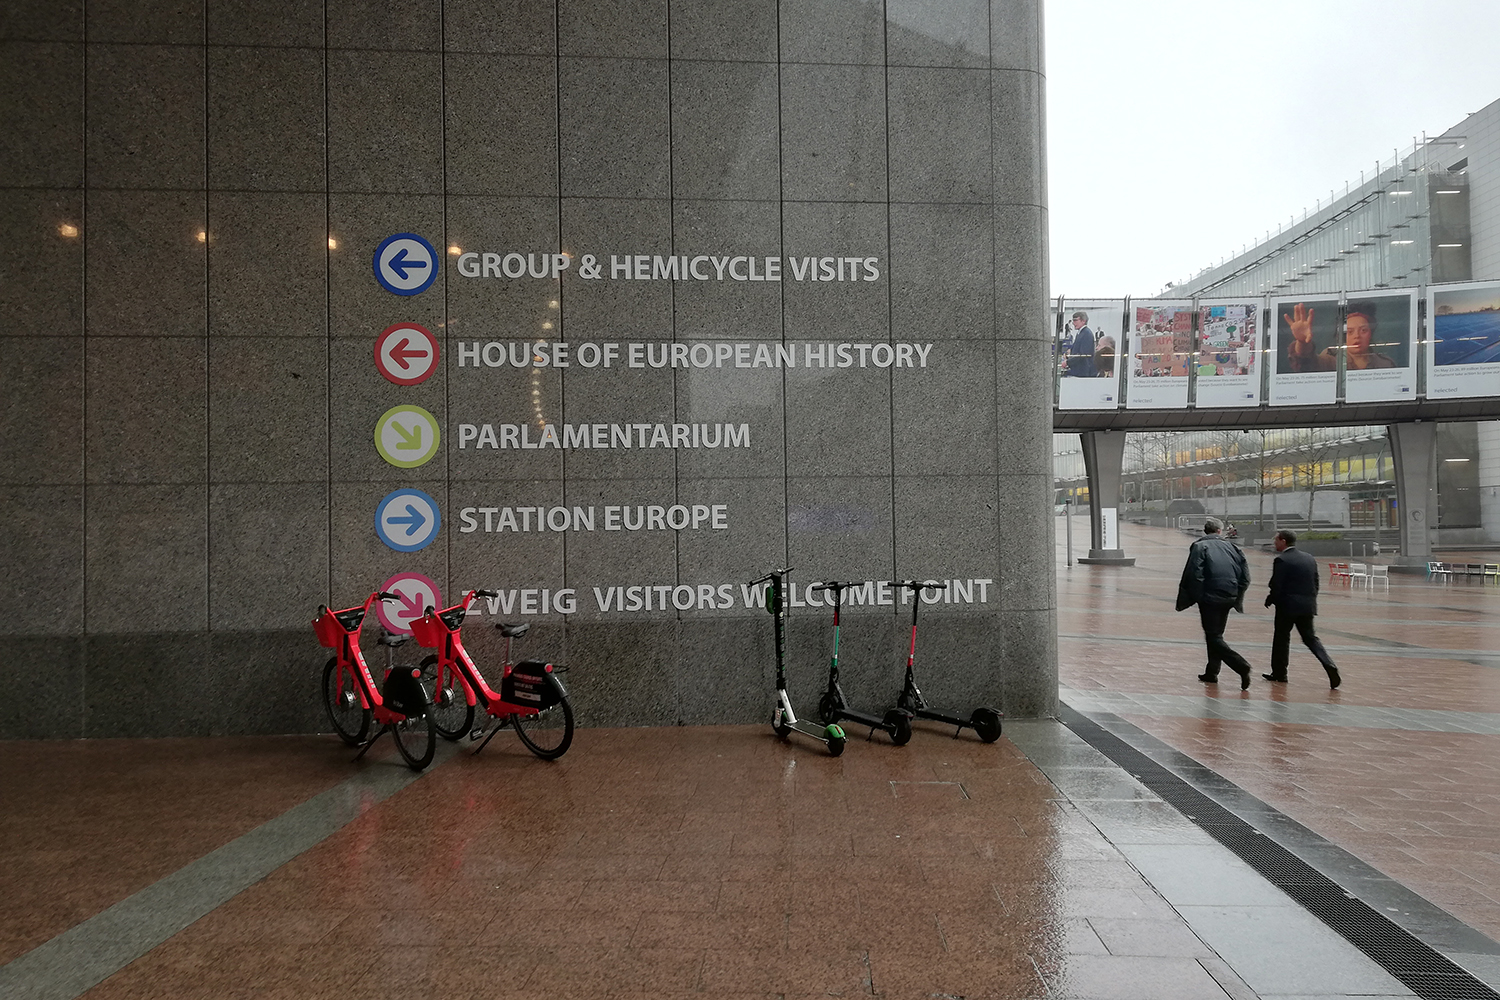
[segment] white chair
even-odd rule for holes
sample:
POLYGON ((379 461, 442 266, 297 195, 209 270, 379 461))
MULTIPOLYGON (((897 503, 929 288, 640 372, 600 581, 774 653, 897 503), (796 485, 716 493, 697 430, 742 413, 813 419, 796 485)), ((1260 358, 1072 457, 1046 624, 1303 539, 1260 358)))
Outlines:
POLYGON ((1428 562, 1427 567, 1429 579, 1435 577, 1443 579, 1446 582, 1451 582, 1452 576, 1452 571, 1442 562, 1428 562))
POLYGON ((1350 562, 1348 566, 1348 574, 1351 585, 1364 585, 1368 580, 1367 565, 1363 563, 1350 562))
POLYGON ((1367 579, 1367 585, 1371 590, 1378 583, 1383 585, 1388 592, 1390 585, 1389 576, 1389 569, 1388 565, 1380 565, 1372 564, 1367 579))

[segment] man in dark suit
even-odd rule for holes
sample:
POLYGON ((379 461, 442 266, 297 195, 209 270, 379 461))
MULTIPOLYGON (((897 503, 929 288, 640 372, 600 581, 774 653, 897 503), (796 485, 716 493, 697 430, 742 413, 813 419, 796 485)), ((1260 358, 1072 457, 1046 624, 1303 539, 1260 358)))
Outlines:
POLYGON ((1302 642, 1326 669, 1331 689, 1339 688, 1341 681, 1340 674, 1315 633, 1314 627, 1320 578, 1317 562, 1312 556, 1295 549, 1296 534, 1284 529, 1276 533, 1274 543, 1277 553, 1264 606, 1275 607, 1274 630, 1270 673, 1262 674, 1266 680, 1286 683, 1291 629, 1295 626, 1302 642))
POLYGON ((1176 604, 1178 612, 1197 604, 1208 656, 1205 672, 1197 677, 1203 683, 1216 683, 1221 665, 1226 662, 1240 677, 1242 690, 1249 687, 1252 667, 1244 657, 1227 644, 1224 634, 1230 609, 1243 613, 1243 596, 1251 581, 1245 559, 1239 547, 1220 536, 1221 522, 1209 516, 1205 521, 1204 535, 1191 545, 1180 583, 1176 604))

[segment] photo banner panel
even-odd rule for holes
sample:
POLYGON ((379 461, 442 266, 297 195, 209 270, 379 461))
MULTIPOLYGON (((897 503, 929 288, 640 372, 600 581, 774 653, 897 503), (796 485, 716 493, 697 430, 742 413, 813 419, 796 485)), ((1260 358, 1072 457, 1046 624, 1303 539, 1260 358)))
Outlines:
POLYGON ((1344 400, 1350 403, 1414 400, 1416 396, 1415 344, 1417 327, 1416 290, 1348 292, 1344 323, 1345 381, 1344 400))
POLYGON ((1195 406, 1201 408, 1252 407, 1259 404, 1261 395, 1262 319, 1264 300, 1259 298, 1205 299, 1199 301, 1198 344, 1195 406))
POLYGON ((1500 396, 1500 280, 1428 287, 1427 398, 1434 399, 1486 396, 1500 396))
POLYGON ((1125 367, 1127 382, 1127 407, 1132 408, 1159 408, 1182 409, 1187 407, 1189 388, 1189 367, 1193 359, 1193 311, 1191 300, 1129 300, 1130 321, 1129 362, 1125 367))
POLYGON ((1061 375, 1058 388, 1057 405, 1062 410, 1098 409, 1117 409, 1119 402, 1120 366, 1117 362, 1123 340, 1125 299, 1107 299, 1103 300, 1065 300, 1063 304, 1063 327, 1057 344, 1061 375))
POLYGON ((1321 296, 1272 298, 1271 303, 1271 328, 1274 332, 1271 343, 1270 393, 1269 402, 1272 406, 1334 404, 1337 398, 1337 370, 1339 351, 1339 298, 1325 294, 1321 296))

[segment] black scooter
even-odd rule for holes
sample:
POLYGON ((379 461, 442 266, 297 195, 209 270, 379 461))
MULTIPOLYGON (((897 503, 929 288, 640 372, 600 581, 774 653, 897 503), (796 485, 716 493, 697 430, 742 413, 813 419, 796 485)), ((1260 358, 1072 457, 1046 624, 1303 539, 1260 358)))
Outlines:
POLYGON ((818 740, 826 745, 831 756, 837 757, 844 751, 846 742, 844 730, 836 724, 821 726, 798 719, 791 705, 787 690, 784 668, 786 611, 784 598, 785 578, 792 570, 788 568, 771 571, 768 575, 750 583, 752 587, 764 583, 768 584, 765 596, 765 608, 774 618, 776 674, 776 703, 773 711, 772 726, 777 736, 785 740, 794 731, 818 740))
POLYGON ((930 708, 915 683, 914 666, 918 611, 923 590, 945 591, 947 583, 910 581, 891 581, 890 586, 911 591, 913 610, 910 647, 903 689, 897 699, 898 706, 918 718, 936 721, 956 726, 955 739, 966 728, 972 728, 984 743, 994 743, 1001 734, 1003 713, 989 707, 977 707, 966 721, 955 714, 930 708))
POLYGON ((900 708, 890 709, 881 717, 851 709, 839 683, 839 664, 840 612, 842 592, 855 584, 836 582, 814 584, 809 590, 813 592, 824 592, 833 594, 833 615, 834 633, 833 652, 830 664, 828 687, 819 702, 819 717, 826 723, 832 724, 844 720, 871 728, 870 737, 877 730, 885 731, 896 746, 902 746, 909 742, 912 733, 911 724, 912 713, 900 708))

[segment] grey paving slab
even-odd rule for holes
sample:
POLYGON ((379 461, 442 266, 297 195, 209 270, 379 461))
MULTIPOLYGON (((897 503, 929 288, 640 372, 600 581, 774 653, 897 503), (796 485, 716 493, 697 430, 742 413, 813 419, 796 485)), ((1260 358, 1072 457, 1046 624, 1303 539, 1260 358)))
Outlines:
POLYGON ((1414 996, 1408 989, 1298 905, 1277 906, 1186 906, 1178 907, 1193 929, 1260 995, 1317 996, 1414 996))
POLYGON ((1276 907, 1294 905, 1286 895, 1272 886, 1259 874, 1221 845, 1195 845, 1133 844, 1118 845, 1123 854, 1169 902, 1178 907, 1198 905, 1267 906, 1276 907))

